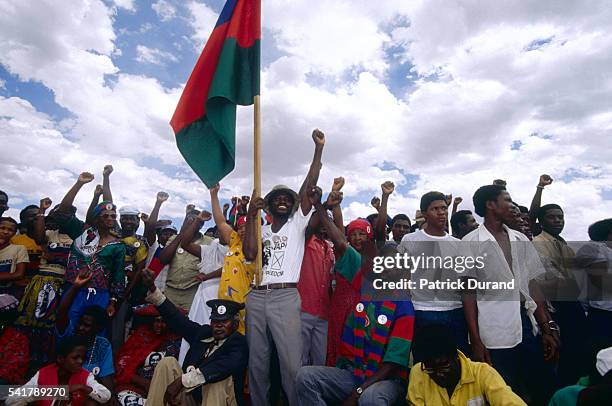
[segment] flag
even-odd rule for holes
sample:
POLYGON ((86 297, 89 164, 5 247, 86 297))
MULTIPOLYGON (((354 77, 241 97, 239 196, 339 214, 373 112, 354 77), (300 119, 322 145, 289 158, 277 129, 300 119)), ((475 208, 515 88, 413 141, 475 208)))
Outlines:
POLYGON ((254 96, 259 95, 260 83, 260 40, 261 36, 260 15, 260 0, 227 0, 215 26, 187 82, 170 123, 174 131, 178 148, 188 164, 207 186, 211 187, 232 171, 235 165, 235 144, 236 106, 254 104, 254 96))

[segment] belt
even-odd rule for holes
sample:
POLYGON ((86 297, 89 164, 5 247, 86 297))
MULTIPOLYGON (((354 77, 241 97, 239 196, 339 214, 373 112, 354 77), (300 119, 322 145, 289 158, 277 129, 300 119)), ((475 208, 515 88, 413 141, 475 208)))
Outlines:
POLYGON ((276 289, 293 288, 297 288, 297 283, 274 283, 270 284, 250 287, 254 290, 269 290, 276 289))

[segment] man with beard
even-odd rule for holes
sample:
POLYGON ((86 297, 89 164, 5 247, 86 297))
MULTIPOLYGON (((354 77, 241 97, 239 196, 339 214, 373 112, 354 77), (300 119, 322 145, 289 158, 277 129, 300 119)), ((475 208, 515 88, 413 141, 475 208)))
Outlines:
POLYGON ((325 137, 321 131, 315 129, 312 134, 315 150, 310 168, 299 194, 284 185, 277 185, 264 198, 258 197, 251 202, 248 211, 247 232, 243 247, 245 258, 250 261, 256 260, 258 251, 255 222, 261 221, 257 210, 263 208, 272 216, 272 224, 262 226, 263 258, 263 276, 258 286, 254 286, 247 299, 247 337, 250 347, 258 350, 250 352, 249 382, 252 402, 256 406, 268 404, 268 395, 270 383, 270 356, 272 344, 276 346, 283 375, 282 384, 291 406, 297 404, 295 385, 296 374, 301 365, 302 347, 300 312, 301 303, 297 287, 305 248, 306 230, 309 223, 312 205, 306 191, 315 186, 318 180, 325 137))
POLYGON ((414 344, 423 356, 423 361, 413 366, 410 373, 408 393, 407 399, 410 405, 418 406, 433 405, 443 406, 481 404, 512 406, 524 406, 525 404, 511 389, 495 369, 486 363, 472 361, 459 350, 453 340, 453 333, 447 326, 432 324, 423 329, 418 340, 414 344))
POLYGON ((165 357, 156 365, 147 398, 147 404, 158 405, 166 404, 177 405, 235 405, 244 403, 242 394, 248 358, 248 349, 246 338, 238 332, 239 318, 238 313, 245 305, 228 300, 218 299, 210 300, 206 303, 211 309, 211 325, 201 325, 191 321, 168 299, 155 287, 152 273, 143 271, 143 282, 149 287, 148 302, 155 305, 171 331, 186 339, 190 345, 182 369, 175 357, 165 357))

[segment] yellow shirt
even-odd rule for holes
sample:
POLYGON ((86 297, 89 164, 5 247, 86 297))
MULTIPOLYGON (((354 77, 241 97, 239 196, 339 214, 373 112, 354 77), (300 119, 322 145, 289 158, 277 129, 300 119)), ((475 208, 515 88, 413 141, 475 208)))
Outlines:
POLYGON ((407 399, 409 405, 460 406, 502 405, 507 406, 523 406, 527 404, 507 386, 503 379, 495 369, 486 363, 474 362, 470 360, 458 350, 461 367, 461 377, 450 399, 446 389, 437 385, 421 367, 421 363, 416 364, 411 370, 409 380, 409 385, 407 399))
MULTIPOLYGON (((219 286, 218 297, 221 299, 231 300, 238 303, 245 303, 255 271, 255 263, 248 263, 243 255, 242 242, 237 232, 232 231, 227 253, 225 257, 219 286)), ((240 319, 239 332, 245 334, 245 313, 244 309, 240 311, 240 319)))

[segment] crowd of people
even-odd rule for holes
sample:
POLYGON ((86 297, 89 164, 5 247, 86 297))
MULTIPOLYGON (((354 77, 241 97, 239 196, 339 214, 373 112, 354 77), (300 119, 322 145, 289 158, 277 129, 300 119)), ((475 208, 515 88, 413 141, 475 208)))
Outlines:
MULTIPOLYGON (((57 206, 47 197, 22 209, 18 220, 4 216, 11 196, 0 190, 0 384, 16 386, 68 385, 71 405, 233 405, 237 404, 342 405, 605 405, 612 397, 612 218, 599 220, 587 228, 591 240, 574 249, 562 236, 565 210, 557 204, 541 204, 543 191, 553 183, 551 176, 541 175, 529 209, 513 200, 504 180, 476 188, 472 203, 482 225, 470 210, 459 210, 462 198, 434 191, 423 194, 414 219, 404 212, 390 216, 387 205, 396 187, 389 180, 381 184, 381 196, 372 199, 373 215, 344 222, 342 207, 344 178, 336 177, 326 198, 318 182, 326 136, 319 130, 313 131, 314 157, 299 192, 279 184, 264 196, 239 196, 221 206, 218 184, 210 189, 211 212, 188 205, 180 228, 159 216, 168 193, 158 192, 152 212, 145 214, 133 206, 115 207, 111 191, 112 166, 106 166, 84 219, 79 219, 74 201, 83 186, 94 180, 94 174, 83 172, 57 206), (515 281, 508 300, 487 300, 479 289, 456 290, 443 299, 423 296, 423 292, 391 292, 381 299, 363 287, 372 279, 375 257, 418 256, 433 246, 439 255, 464 248, 467 243, 475 256, 485 243, 492 244, 484 270, 463 275, 466 279, 487 280, 494 272, 515 281), (212 219, 214 226, 203 229, 212 219)), ((6 399, 8 405, 52 404, 23 395, 6 399)))

